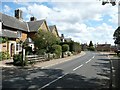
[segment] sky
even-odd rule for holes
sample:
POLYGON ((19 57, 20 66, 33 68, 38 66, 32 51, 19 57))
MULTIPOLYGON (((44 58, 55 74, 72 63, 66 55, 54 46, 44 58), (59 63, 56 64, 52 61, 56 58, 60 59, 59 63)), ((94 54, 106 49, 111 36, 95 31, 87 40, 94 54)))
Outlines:
POLYGON ((110 5, 112 4, 107 4, 103 6, 99 0, 84 0, 86 1, 78 0, 0 0, 3 2, 0 2, 1 6, 0 12, 14 17, 14 10, 19 9, 23 11, 23 20, 25 21, 29 21, 31 16, 33 16, 37 18, 37 20, 46 19, 48 25, 56 25, 58 30, 59 35, 64 34, 65 37, 68 38, 72 38, 72 40, 82 43, 87 43, 88 45, 90 41, 93 41, 94 44, 102 44, 106 43, 114 45, 113 34, 116 29, 117 29, 118 25, 118 5, 114 6, 110 5))

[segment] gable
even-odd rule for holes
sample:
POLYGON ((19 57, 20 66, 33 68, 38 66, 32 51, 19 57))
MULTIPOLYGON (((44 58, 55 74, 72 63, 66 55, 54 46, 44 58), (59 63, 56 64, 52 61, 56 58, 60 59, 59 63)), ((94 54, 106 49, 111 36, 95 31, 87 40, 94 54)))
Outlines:
POLYGON ((59 37, 59 35, 57 29, 55 25, 51 26, 49 26, 50 31, 57 37, 59 37))
POLYGON ((43 22, 41 26, 38 28, 45 31, 48 31, 48 28, 45 22, 43 22))

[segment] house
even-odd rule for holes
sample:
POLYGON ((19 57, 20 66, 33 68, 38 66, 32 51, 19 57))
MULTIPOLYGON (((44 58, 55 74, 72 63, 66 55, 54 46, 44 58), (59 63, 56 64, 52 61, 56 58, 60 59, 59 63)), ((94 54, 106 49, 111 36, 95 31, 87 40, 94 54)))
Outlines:
POLYGON ((64 34, 61 34, 60 40, 62 41, 60 42, 71 42, 73 40, 70 38, 66 38, 65 39, 64 34))
POLYGON ((29 22, 27 22, 28 24, 29 29, 28 32, 28 37, 29 37, 33 39, 35 38, 35 34, 40 30, 49 31, 49 28, 45 19, 41 20, 36 20, 36 18, 35 17, 31 17, 29 22))
POLYGON ((20 45, 16 42, 20 41, 18 40, 25 41, 26 37, 27 39, 27 34, 28 30, 27 23, 23 21, 22 16, 22 11, 20 10, 15 10, 15 17, 13 17, 0 13, 0 16, 3 16, 1 17, 0 18, 2 26, 1 29, 2 27, 2 34, 1 32, 0 37, 5 38, 7 37, 9 42, 4 43, 0 44, 1 48, 2 46, 2 51, 8 51, 11 56, 14 56, 12 55, 16 54, 22 50, 21 45, 20 45))
MULTIPOLYGON (((0 37, 5 38, 9 39, 8 40, 8 41, 4 43, 0 43, 0 46, 1 50, 0 52, 5 51, 8 51, 11 57, 15 54, 17 54, 22 51, 22 44, 19 43, 21 42, 30 41, 35 38, 35 35, 39 30, 50 31, 46 21, 45 19, 41 20, 37 20, 35 17, 31 17, 29 22, 25 22, 22 17, 22 11, 18 9, 19 10, 15 10, 15 17, 10 16, 0 13, 0 37)), ((53 33, 57 36, 59 36, 57 30, 57 29, 55 25, 52 31, 52 33, 53 33)), ((34 49, 34 47, 33 42, 32 44, 31 42, 29 46, 33 47, 31 48, 34 49)))
POLYGON ((111 44, 99 44, 96 46, 96 50, 99 51, 111 51, 111 44))
POLYGON ((56 37, 60 37, 59 36, 56 25, 52 25, 54 26, 49 26, 49 29, 51 33, 53 33, 56 37))

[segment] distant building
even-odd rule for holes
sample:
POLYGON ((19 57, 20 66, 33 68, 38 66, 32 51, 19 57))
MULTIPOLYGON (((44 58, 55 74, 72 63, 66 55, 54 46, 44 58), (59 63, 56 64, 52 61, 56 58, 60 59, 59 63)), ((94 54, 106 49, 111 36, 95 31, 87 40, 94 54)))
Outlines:
POLYGON ((82 46, 81 47, 82 51, 86 51, 88 47, 89 46, 85 43, 80 45, 82 46))
POLYGON ((62 41, 60 42, 71 42, 73 40, 70 38, 66 38, 65 39, 64 34, 61 34, 60 40, 62 41))
POLYGON ((111 51, 111 44, 99 44, 96 46, 96 50, 99 51, 111 51))

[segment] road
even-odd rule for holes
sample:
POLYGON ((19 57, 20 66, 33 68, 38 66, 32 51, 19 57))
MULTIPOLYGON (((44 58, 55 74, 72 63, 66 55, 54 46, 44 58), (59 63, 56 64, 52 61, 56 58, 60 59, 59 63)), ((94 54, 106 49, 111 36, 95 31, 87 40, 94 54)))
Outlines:
POLYGON ((110 61, 107 56, 96 52, 86 52, 86 55, 83 56, 66 62, 56 65, 42 69, 40 68, 19 68, 3 68, 2 71, 2 85, 3 90, 13 89, 17 89, 21 90, 25 89, 45 90, 50 88, 54 89, 58 89, 60 90, 64 88, 73 90, 71 89, 75 88, 82 89, 94 89, 109 88, 110 84, 110 61))

